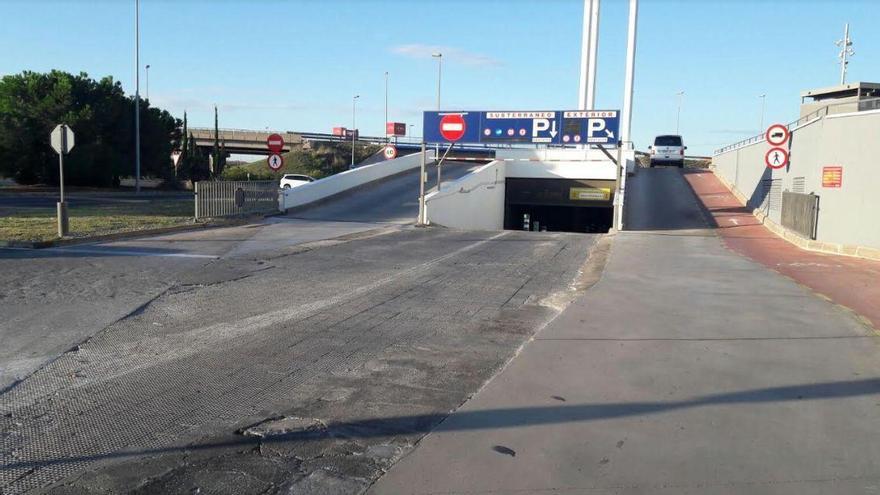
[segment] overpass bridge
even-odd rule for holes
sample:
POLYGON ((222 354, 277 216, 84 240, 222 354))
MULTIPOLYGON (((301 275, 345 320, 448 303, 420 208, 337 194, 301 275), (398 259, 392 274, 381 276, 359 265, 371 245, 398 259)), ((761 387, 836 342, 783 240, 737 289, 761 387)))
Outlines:
MULTIPOLYGON (((306 146, 313 142, 351 142, 347 137, 326 133, 304 132, 296 131, 256 130, 229 128, 219 128, 219 139, 230 153, 243 154, 270 155, 266 145, 267 137, 272 134, 280 134, 284 140, 283 152, 288 152, 295 148, 306 146)), ((387 138, 383 136, 359 136, 356 143, 382 145, 389 143, 394 144, 402 154, 420 151, 422 137, 387 138)), ((457 145, 451 156, 461 156, 461 152, 482 156, 493 155, 495 150, 501 148, 509 148, 509 146, 487 144, 457 145)), ((214 142, 214 128, 206 127, 190 127, 189 131, 198 146, 207 149, 213 148, 214 142)))
MULTIPOLYGON (((221 128, 218 133, 219 140, 224 143, 228 152, 238 154, 253 154, 266 155, 270 154, 265 143, 270 134, 280 134, 284 140, 283 152, 288 152, 295 148, 306 146, 311 142, 350 142, 345 137, 331 134, 292 131, 260 130, 221 128)), ((195 140, 197 146, 204 148, 212 148, 214 144, 215 132, 213 128, 189 127, 190 133, 195 140)), ((357 143, 384 144, 387 140, 383 137, 360 136, 357 143)))

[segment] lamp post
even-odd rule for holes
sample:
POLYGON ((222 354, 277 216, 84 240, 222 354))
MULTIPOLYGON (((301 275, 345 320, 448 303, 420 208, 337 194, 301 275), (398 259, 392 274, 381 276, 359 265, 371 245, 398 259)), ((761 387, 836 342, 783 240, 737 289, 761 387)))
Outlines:
POLYGON ((352 117, 352 152, 351 163, 350 168, 353 169, 355 165, 355 152, 356 130, 356 102, 360 95, 356 95, 353 97, 353 101, 352 110, 353 108, 352 117))
POLYGON ((438 68, 437 91, 437 109, 439 112, 441 105, 441 89, 442 67, 442 53, 436 52, 432 53, 432 57, 437 59, 438 63, 438 68))
POLYGON ((680 92, 676 93, 679 98, 678 101, 678 106, 676 126, 676 134, 679 134, 680 124, 680 117, 683 98, 684 94, 685 94, 684 91, 678 91, 680 92))
POLYGON ((764 124, 765 104, 765 100, 766 94, 762 94, 758 96, 761 98, 761 107, 760 122, 759 133, 762 133, 764 129, 764 124))
POLYGON ((386 143, 390 142, 389 136, 387 131, 388 115, 388 90, 389 72, 386 70, 384 74, 385 78, 385 107, 384 116, 385 120, 383 126, 385 127, 386 143))
MULTIPOLYGON (((434 52, 430 56, 437 59, 437 111, 440 112, 440 82, 443 77, 443 54, 439 52, 434 52)), ((438 144, 434 147, 434 158, 439 160, 440 156, 440 143, 436 143, 438 144)))
POLYGON ((150 99, 149 92, 149 74, 150 64, 145 65, 146 85, 146 99, 148 100, 150 99))
POLYGON ((135 185, 136 193, 140 194, 140 171, 141 167, 140 144, 140 125, 139 108, 140 104, 139 89, 139 75, 140 71, 139 54, 139 0, 135 0, 135 5, 136 9, 135 16, 136 32, 135 55, 136 79, 135 118, 135 158, 136 162, 135 177, 135 185))

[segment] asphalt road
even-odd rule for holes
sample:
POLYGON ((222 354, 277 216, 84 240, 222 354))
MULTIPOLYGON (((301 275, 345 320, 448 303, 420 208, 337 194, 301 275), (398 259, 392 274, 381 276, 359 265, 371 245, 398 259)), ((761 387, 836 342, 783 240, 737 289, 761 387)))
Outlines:
POLYGON ((880 485, 880 338, 852 314, 775 272, 727 249, 712 230, 701 228, 701 211, 678 169, 641 170, 628 191, 630 223, 645 230, 617 234, 603 278, 541 331, 506 369, 437 428, 372 487, 372 494, 482 493, 675 494, 876 494, 880 485))
MULTIPOLYGON (((141 239, 36 251, 0 248, 0 300, 8 303, 0 305, 0 336, 4 344, 0 349, 0 391, 11 385, 113 322, 124 317, 181 280, 201 277, 209 279, 213 260, 269 257, 287 253, 304 244, 375 229, 390 223, 405 224, 414 222, 418 211, 418 172, 410 172, 286 217, 271 218, 261 224, 167 235, 141 239)), ((0 195, 0 201, 13 201, 36 207, 52 199, 48 196, 29 193, 13 196, 0 195)), ((141 200, 118 194, 88 195, 83 193, 75 198, 84 201, 144 201, 155 197, 148 194, 141 200)), ((444 182, 464 176, 475 164, 449 163, 444 169, 444 182)), ((171 194, 172 199, 191 198, 190 193, 171 194)), ((435 181, 436 167, 430 167, 431 177, 435 181)))
POLYGON ((43 251, 0 250, 0 332, 7 389, 0 393, 0 493, 37 491, 55 493, 345 493, 361 491, 499 370, 531 335, 557 315, 597 236, 516 232, 503 233, 424 229, 394 223, 415 215, 406 183, 398 194, 371 188, 365 194, 400 202, 370 223, 356 221, 360 212, 345 213, 358 202, 348 196, 349 208, 326 203, 326 216, 340 221, 280 217, 261 224, 96 245, 82 245, 43 251))

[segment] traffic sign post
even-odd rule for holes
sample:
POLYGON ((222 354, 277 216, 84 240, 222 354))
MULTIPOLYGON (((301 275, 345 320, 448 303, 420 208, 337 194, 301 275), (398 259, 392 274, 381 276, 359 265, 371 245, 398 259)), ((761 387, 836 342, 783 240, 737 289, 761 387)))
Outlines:
POLYGON ((284 143, 283 137, 276 133, 268 136, 267 141, 267 146, 269 150, 272 154, 279 154, 283 151, 284 143))
POLYGON ((780 169, 788 165, 789 159, 788 151, 780 147, 772 147, 765 153, 765 162, 766 166, 772 169, 780 169))
POLYGON ((65 124, 59 124, 53 130, 50 135, 50 144, 59 156, 59 188, 60 197, 57 205, 58 237, 64 237, 69 232, 69 223, 66 203, 64 193, 63 157, 70 152, 74 146, 74 132, 65 124))
POLYGON ((273 171, 278 171, 283 167, 284 161, 282 156, 277 154, 271 154, 267 160, 268 167, 273 171))
POLYGON ((791 135, 787 126, 777 123, 769 126, 765 132, 764 138, 770 147, 765 154, 765 163, 768 168, 775 169, 781 169, 785 167, 789 164, 789 152, 785 147, 789 142, 791 135))

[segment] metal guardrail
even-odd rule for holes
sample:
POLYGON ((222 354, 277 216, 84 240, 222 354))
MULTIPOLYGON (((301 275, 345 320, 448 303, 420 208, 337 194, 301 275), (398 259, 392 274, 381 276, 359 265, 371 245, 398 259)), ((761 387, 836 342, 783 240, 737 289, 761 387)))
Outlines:
MULTIPOLYGON (((843 102, 822 107, 798 119, 787 124, 786 127, 791 130, 824 117, 830 114, 839 113, 832 110, 845 105, 851 106, 858 102, 857 111, 863 111, 880 109, 880 98, 871 98, 857 101, 843 102)), ((763 133, 714 150, 713 155, 718 155, 734 149, 765 140, 763 133)))
POLYGON ((195 219, 213 218, 279 211, 279 187, 277 181, 199 181, 194 184, 195 200, 195 219))
POLYGON ((819 196, 812 194, 803 194, 786 191, 782 195, 782 201, 781 222, 784 227, 800 234, 812 240, 816 240, 819 206, 819 196))

